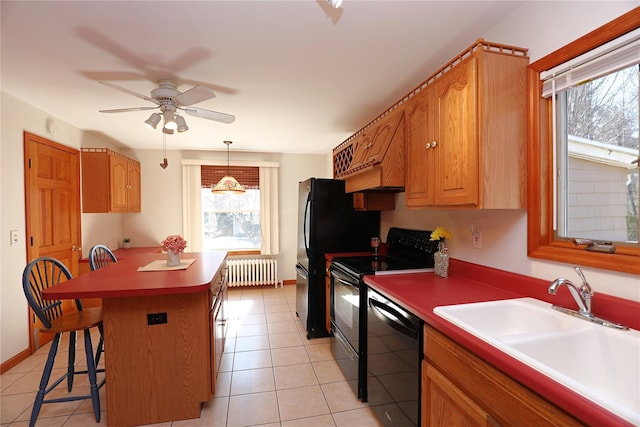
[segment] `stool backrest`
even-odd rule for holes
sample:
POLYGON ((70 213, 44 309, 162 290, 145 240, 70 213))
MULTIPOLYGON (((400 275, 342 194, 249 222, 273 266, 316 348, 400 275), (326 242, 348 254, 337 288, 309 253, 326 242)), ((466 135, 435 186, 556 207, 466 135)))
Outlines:
MULTIPOLYGON (((43 299, 42 294, 43 290, 73 278, 67 267, 57 259, 50 257, 40 257, 33 260, 25 267, 22 278, 23 290, 30 307, 46 328, 51 328, 51 320, 61 317, 63 313, 61 300, 47 300, 43 299)), ((79 311, 83 310, 81 300, 76 299, 76 305, 79 311)))
POLYGON ((106 245, 99 244, 92 247, 90 251, 89 258, 90 270, 93 271, 100 268, 107 266, 108 264, 117 262, 117 258, 113 253, 106 245))

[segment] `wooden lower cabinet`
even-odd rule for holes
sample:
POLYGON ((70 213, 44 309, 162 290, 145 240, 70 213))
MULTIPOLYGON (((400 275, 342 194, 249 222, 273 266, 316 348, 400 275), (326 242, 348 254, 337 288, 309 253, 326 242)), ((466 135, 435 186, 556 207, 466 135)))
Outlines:
POLYGON ((105 333, 105 368, 108 373, 106 387, 107 420, 109 426, 143 425, 185 419, 199 418, 203 402, 209 401, 211 397, 210 378, 209 300, 207 292, 185 294, 130 297, 103 298, 103 321, 105 333), (167 323, 150 324, 149 317, 151 313, 164 314, 167 323))
POLYGON ((425 358, 422 363, 422 427, 433 426, 446 427, 469 426, 579 426, 583 424, 550 402, 511 378, 431 327, 425 324, 424 335, 424 352, 425 358))
POLYGON ((434 367, 425 361, 422 361, 422 380, 423 426, 491 426, 500 425, 492 417, 461 390, 450 381, 434 367))
POLYGON ((209 304, 210 308, 209 319, 210 349, 210 388, 212 396, 216 394, 216 385, 226 341, 226 335, 228 320, 228 293, 226 263, 225 262, 212 281, 209 296, 209 304))

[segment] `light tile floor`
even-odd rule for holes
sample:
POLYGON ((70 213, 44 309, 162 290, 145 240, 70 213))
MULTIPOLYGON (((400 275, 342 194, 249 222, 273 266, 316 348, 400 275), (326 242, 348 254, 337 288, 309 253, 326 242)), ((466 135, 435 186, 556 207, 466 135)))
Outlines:
MULTIPOLYGON (((295 312, 295 286, 290 285, 278 288, 231 288, 229 292, 229 328, 214 397, 204 405, 199 419, 162 423, 155 426, 206 426, 325 427, 377 427, 381 426, 367 405, 357 400, 332 356, 330 349, 330 338, 307 340, 305 331, 295 312)), ((47 346, 0 377, 1 426, 27 426, 34 398, 48 350, 47 346)), ((43 405, 36 426, 57 427, 107 425, 105 386, 101 390, 102 419, 100 425, 95 422, 89 401, 82 401, 43 405)), ((66 344, 62 342, 54 371, 60 372, 66 361, 66 344)), ((73 392, 86 392, 85 378, 78 376, 73 392)), ((79 365, 84 358, 82 340, 79 340, 76 360, 79 365)), ((67 391, 64 386, 58 386, 63 394, 67 391)))

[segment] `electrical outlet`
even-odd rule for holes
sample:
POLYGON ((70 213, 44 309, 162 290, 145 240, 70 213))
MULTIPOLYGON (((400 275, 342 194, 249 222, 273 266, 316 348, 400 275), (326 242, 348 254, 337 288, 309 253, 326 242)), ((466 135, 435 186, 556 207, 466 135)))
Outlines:
POLYGON ((10 230, 10 244, 11 246, 20 244, 20 238, 19 231, 17 230, 10 230))
POLYGON ((476 231, 472 233, 472 247, 476 249, 478 249, 482 248, 482 231, 476 231))
POLYGON ((158 313, 153 313, 147 314, 148 324, 149 325, 151 325, 166 324, 168 320, 167 317, 167 312, 162 312, 158 313))

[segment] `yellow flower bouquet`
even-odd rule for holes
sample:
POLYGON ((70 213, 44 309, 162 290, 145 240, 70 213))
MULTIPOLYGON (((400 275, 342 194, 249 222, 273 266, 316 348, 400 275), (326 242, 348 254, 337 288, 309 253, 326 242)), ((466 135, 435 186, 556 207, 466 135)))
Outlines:
POLYGON ((433 241, 443 241, 446 239, 450 239, 452 236, 450 232, 446 229, 444 227, 440 227, 438 226, 432 232, 430 236, 430 240, 433 241))

